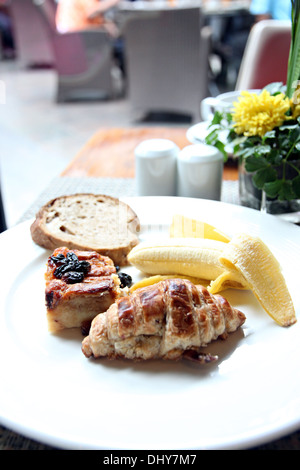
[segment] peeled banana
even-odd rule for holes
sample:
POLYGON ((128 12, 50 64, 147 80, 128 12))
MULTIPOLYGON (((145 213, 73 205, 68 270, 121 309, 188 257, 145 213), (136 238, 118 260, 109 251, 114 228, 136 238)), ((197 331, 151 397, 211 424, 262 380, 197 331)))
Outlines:
POLYGON ((194 284, 195 285, 201 285, 207 287, 209 283, 209 281, 202 279, 176 274, 171 274, 167 275, 155 275, 148 277, 143 278, 143 279, 136 282, 130 287, 130 292, 132 292, 140 288, 141 288, 156 284, 167 279, 178 278, 182 278, 188 280, 194 284))
POLYGON ((225 269, 234 269, 244 277, 249 286, 267 313, 281 326, 290 326, 296 322, 296 318, 294 306, 278 261, 270 250, 260 238, 251 236, 248 234, 238 234, 227 244, 220 257, 220 261, 223 265, 225 269))
POLYGON ((211 294, 215 294, 227 288, 251 289, 267 313, 281 326, 289 326, 296 322, 296 318, 294 306, 278 261, 260 238, 245 234, 237 234, 228 242, 202 238, 167 238, 156 243, 142 242, 131 250, 128 256, 129 262, 138 269, 151 277, 143 280, 133 286, 132 290, 158 282, 164 278, 173 276, 184 277, 192 279, 208 281, 211 283, 206 287, 211 294))
POLYGON ((149 275, 167 275, 174 274, 186 276, 212 281, 217 280, 221 275, 224 280, 225 285, 221 282, 215 283, 213 290, 209 289, 211 293, 215 293, 226 287, 248 288, 247 284, 241 274, 235 269, 225 269, 219 259, 227 243, 219 241, 207 239, 183 238, 170 238, 155 243, 142 242, 131 250, 128 256, 129 262, 139 270, 149 275))
POLYGON ((170 237, 175 238, 202 238, 215 240, 224 242, 226 243, 230 241, 230 238, 225 234, 215 227, 205 222, 187 217, 183 215, 175 214, 172 219, 172 222, 170 226, 170 237))

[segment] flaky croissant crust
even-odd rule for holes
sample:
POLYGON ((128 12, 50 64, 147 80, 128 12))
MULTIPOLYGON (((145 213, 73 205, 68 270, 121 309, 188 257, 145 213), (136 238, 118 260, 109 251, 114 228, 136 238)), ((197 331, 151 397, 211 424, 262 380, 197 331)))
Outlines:
POLYGON ((246 319, 244 314, 231 306, 225 298, 219 295, 212 296, 204 286, 196 286, 186 279, 167 279, 154 285, 136 290, 133 294, 119 299, 104 313, 99 315, 93 320, 89 334, 82 342, 82 350, 85 356, 116 358, 121 357, 131 359, 180 359, 185 352, 193 350, 197 351, 219 337, 225 338, 227 334, 234 331, 242 325, 246 319))

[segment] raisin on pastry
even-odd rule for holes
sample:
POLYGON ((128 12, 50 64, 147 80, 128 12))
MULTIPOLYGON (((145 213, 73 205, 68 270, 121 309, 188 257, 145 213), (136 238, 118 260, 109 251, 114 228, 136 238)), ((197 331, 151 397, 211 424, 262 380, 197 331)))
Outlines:
POLYGON ((120 281, 115 268, 114 264, 110 258, 101 255, 93 251, 70 250, 64 246, 56 249, 47 261, 47 266, 45 276, 46 283, 45 294, 45 298, 47 313, 48 327, 51 332, 56 332, 65 328, 81 327, 89 322, 98 314, 107 310, 110 305, 123 293, 120 287, 120 281))

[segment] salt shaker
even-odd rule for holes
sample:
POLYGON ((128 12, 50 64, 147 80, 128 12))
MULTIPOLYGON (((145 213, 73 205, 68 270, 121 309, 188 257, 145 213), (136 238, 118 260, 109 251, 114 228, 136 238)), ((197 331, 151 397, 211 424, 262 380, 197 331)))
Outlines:
POLYGON ((187 146, 180 151, 178 155, 177 166, 177 196, 209 199, 216 200, 220 200, 221 196, 221 192, 223 169, 223 155, 215 147, 200 143, 187 146))
POLYGON ((176 179, 177 157, 179 150, 178 146, 173 142, 167 139, 149 139, 140 143, 135 150, 136 189, 139 196, 176 196, 176 179))

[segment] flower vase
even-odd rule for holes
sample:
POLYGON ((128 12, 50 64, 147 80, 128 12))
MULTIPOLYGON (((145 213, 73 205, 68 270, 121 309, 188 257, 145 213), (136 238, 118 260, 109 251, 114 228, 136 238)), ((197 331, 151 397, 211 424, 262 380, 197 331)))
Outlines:
MULTIPOLYGON (((266 196, 265 192, 254 186, 252 178, 253 178, 254 172, 248 172, 245 168, 245 161, 243 160, 239 162, 238 172, 239 174, 239 196, 241 205, 275 215, 285 215, 285 219, 295 222, 299 222, 300 218, 300 214, 296 213, 300 211, 300 199, 286 200, 273 199, 266 196), (291 217, 287 217, 289 213, 291 217)), ((292 162, 294 166, 300 169, 300 159, 292 162)), ((297 174, 295 169, 289 168, 288 172, 295 172, 295 175, 286 175, 292 177, 297 174)))

